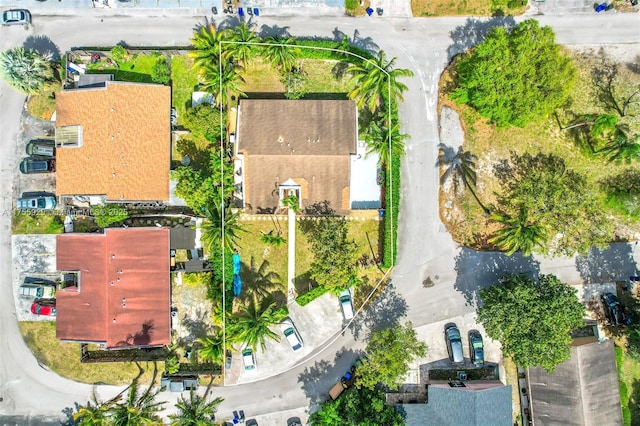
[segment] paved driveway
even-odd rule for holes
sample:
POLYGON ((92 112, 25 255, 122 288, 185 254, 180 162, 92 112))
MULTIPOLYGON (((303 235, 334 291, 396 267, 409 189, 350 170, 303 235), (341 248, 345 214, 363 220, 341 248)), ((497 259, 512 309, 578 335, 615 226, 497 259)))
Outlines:
POLYGON ((12 285, 17 317, 18 321, 54 320, 55 317, 33 315, 30 311, 30 307, 33 300, 18 296, 18 288, 23 282, 25 278, 42 278, 50 280, 59 279, 60 274, 56 274, 56 235, 14 235, 12 238, 12 253, 13 275, 12 285))

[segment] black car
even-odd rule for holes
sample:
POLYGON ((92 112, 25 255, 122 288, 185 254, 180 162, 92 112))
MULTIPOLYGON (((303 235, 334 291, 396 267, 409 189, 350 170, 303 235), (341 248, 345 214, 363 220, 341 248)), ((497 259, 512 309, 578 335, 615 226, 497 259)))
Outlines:
POLYGON ((25 174, 44 173, 53 173, 55 170, 55 160, 49 159, 39 159, 28 157, 23 159, 19 166, 20 172, 25 174))
POLYGON ((481 335, 479 331, 475 330, 471 330, 468 334, 469 344, 470 357, 473 364, 479 367, 484 366, 484 351, 483 340, 481 335))
POLYGON ((617 326, 622 325, 627 325, 631 323, 631 318, 627 314, 623 306, 619 302, 617 298, 614 294, 610 293, 602 294, 602 300, 604 307, 605 315, 609 324, 617 326))

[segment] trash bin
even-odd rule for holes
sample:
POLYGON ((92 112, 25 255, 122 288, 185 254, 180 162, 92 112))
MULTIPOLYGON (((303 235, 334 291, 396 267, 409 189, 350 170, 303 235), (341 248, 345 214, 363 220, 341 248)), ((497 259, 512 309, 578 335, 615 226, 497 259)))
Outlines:
POLYGON ((379 217, 385 217, 385 209, 379 209, 379 217))

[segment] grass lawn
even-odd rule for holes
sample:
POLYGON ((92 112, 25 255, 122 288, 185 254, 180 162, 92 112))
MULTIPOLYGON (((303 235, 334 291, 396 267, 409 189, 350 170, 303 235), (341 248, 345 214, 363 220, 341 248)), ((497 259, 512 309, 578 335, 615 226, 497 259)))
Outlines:
POLYGON ((35 95, 31 95, 28 100, 27 109, 30 115, 37 118, 45 120, 50 120, 55 110, 55 93, 62 89, 62 84, 59 82, 55 82, 48 85, 39 93, 35 95))
POLYGON ((12 220, 12 234, 61 234, 64 230, 63 217, 59 215, 47 214, 42 214, 32 215, 25 212, 15 211, 12 220))
MULTIPOLYGON (((63 377, 85 383, 93 383, 100 382, 113 385, 122 385, 130 383, 138 374, 138 368, 135 363, 130 362, 124 363, 115 362, 103 363, 80 363, 80 343, 61 342, 56 339, 56 323, 52 321, 38 321, 36 322, 19 322, 18 324, 24 340, 38 361, 63 377)), ((140 378, 141 383, 149 383, 152 377, 153 363, 142 362, 141 366, 145 369, 145 374, 140 378)), ((160 372, 164 369, 163 363, 158 363, 158 368, 160 372)))
MULTIPOLYGON (((555 117, 550 117, 528 125, 523 128, 510 127, 499 129, 491 125, 472 108, 465 105, 457 105, 448 98, 446 93, 452 82, 451 75, 447 69, 441 80, 440 106, 449 106, 459 113, 465 133, 465 148, 478 157, 476 168, 478 178, 476 195, 489 207, 495 200, 495 192, 499 190, 499 180, 493 175, 493 168, 499 161, 510 157, 510 152, 535 154, 539 152, 556 155, 564 159, 567 166, 585 177, 590 185, 597 187, 600 179, 616 174, 630 166, 626 164, 609 163, 602 157, 584 155, 566 133, 560 130, 555 117)), ((441 186, 440 203, 441 216, 455 240, 465 245, 480 248, 492 248, 486 241, 495 228, 495 223, 488 220, 481 209, 468 191, 464 191, 464 195, 454 196, 450 193, 444 193, 441 186), (444 208, 445 203, 453 201, 453 208, 444 208)), ((595 56, 574 55, 579 74, 567 110, 576 113, 598 113, 604 110, 593 97, 591 76, 592 67, 600 60, 595 56)), ((561 122, 566 125, 568 118, 565 112, 559 112, 561 122)), ((628 77, 637 80, 640 84, 640 76, 629 73, 628 77)), ((627 218, 617 217, 618 223, 627 223, 627 218)))
POLYGON ((515 16, 520 15, 525 11, 527 2, 523 0, 504 1, 496 0, 462 0, 458 1, 440 0, 411 0, 411 5, 413 17, 441 16, 515 16))
POLYGON ((625 426, 632 425, 640 425, 640 393, 640 363, 627 355, 621 347, 615 346, 620 390, 621 403, 623 415, 623 423, 625 426))
MULTIPOLYGON (((277 280, 282 284, 282 290, 286 295, 287 283, 287 244, 277 247, 268 247, 260 241, 261 231, 267 233, 276 227, 271 220, 246 220, 241 222, 242 226, 247 232, 241 234, 239 244, 239 252, 244 264, 250 266, 252 257, 258 269, 264 260, 270 263, 268 271, 276 272, 281 279, 277 280)), ((372 257, 372 247, 374 253, 378 254, 378 238, 380 222, 372 219, 350 221, 349 233, 358 245, 361 255, 372 257), (371 244, 367 240, 367 235, 371 244)), ((296 243, 296 285, 298 293, 308 291, 310 283, 308 274, 313 260, 313 256, 306 236, 300 229, 300 222, 297 222, 296 243)), ((367 281, 374 281, 383 275, 376 267, 361 268, 361 277, 367 277, 367 281)), ((288 221, 280 218, 279 221, 283 237, 288 240, 288 221)))
POLYGON ((182 124, 182 117, 184 117, 186 109, 191 106, 192 92, 196 90, 198 82, 196 71, 192 69, 193 59, 186 55, 174 56, 171 59, 172 104, 173 106, 178 111, 178 123, 182 124))
POLYGON ((256 58, 247 68, 243 74, 245 82, 244 84, 239 85, 239 88, 248 94, 253 93, 268 93, 272 92, 279 93, 285 93, 285 86, 280 81, 280 77, 278 71, 271 67, 270 63, 259 58, 256 58))
POLYGON ((105 61, 101 61, 87 66, 88 73, 99 74, 114 74, 115 81, 122 81, 148 83, 153 83, 151 76, 151 69, 158 59, 160 55, 131 54, 126 61, 121 62, 119 67, 115 67, 115 62, 109 64, 105 61))

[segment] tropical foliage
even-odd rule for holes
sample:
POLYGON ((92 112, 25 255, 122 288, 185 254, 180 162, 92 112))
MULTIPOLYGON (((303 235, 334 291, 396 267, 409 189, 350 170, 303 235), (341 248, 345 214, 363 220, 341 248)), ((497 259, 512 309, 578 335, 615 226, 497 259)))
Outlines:
POLYGON ((312 426, 350 426, 354 425, 367 426, 377 426, 381 425, 390 426, 401 426, 405 424, 404 417, 391 406, 387 404, 385 393, 380 389, 376 388, 372 390, 364 387, 358 388, 354 387, 347 390, 336 401, 328 401, 321 404, 320 410, 313 413, 310 417, 309 421, 312 426))
POLYGON ((529 221, 528 212, 523 206, 517 215, 513 216, 503 213, 498 213, 491 216, 491 219, 504 226, 497 230, 489 241, 505 251, 507 255, 511 255, 520 250, 524 256, 530 256, 533 251, 545 252, 545 244, 548 238, 547 230, 543 226, 534 224, 529 221))
POLYGON ((299 57, 299 48, 296 47, 296 41, 294 37, 275 37, 271 36, 266 39, 267 46, 264 47, 263 54, 264 58, 270 62, 272 66, 278 69, 283 74, 291 72, 293 69, 298 68, 297 58, 299 57))
POLYGON ((397 388, 399 380, 407 374, 411 362, 416 356, 421 357, 426 356, 427 345, 418 339, 410 321, 403 325, 398 325, 373 332, 366 349, 367 360, 358 367, 357 374, 356 387, 365 387, 372 391, 379 385, 394 389, 397 388))
POLYGON ((481 43, 457 62, 457 88, 452 95, 454 99, 463 104, 470 104, 499 127, 511 125, 521 127, 542 117, 546 117, 566 101, 576 77, 576 72, 571 60, 560 51, 560 46, 556 44, 553 30, 548 26, 540 27, 538 21, 530 19, 522 22, 510 30, 503 27, 493 28, 481 43))
MULTIPOLYGON (((584 253, 593 246, 605 247, 612 234, 611 224, 603 215, 594 189, 588 186, 584 177, 567 167, 562 159, 553 155, 538 154, 534 156, 529 154, 517 155, 513 153, 509 162, 502 163, 494 170, 501 182, 501 190, 497 195, 497 202, 502 217, 520 217, 525 211, 527 220, 525 224, 529 237, 535 236, 535 245, 543 252, 548 251, 559 254, 572 255, 576 252, 584 253)), ((510 231, 499 231, 498 234, 502 233, 510 231)))
POLYGON ((365 136, 365 140, 367 144, 367 155, 376 154, 379 156, 378 165, 385 167, 390 161, 394 154, 402 158, 405 154, 405 142, 409 137, 409 135, 400 133, 399 123, 394 119, 390 124, 385 116, 377 120, 372 121, 370 128, 365 136))
POLYGON ((480 291, 480 296, 483 302, 482 306, 478 309, 478 319, 484 326, 488 336, 501 342, 504 354, 512 357, 516 365, 526 368, 540 365, 551 374, 556 366, 569 358, 571 339, 570 332, 582 326, 585 313, 585 308, 576 296, 577 291, 552 275, 540 275, 537 281, 526 275, 514 275, 503 278, 498 284, 480 291))
POLYGON ((242 227, 239 220, 240 216, 240 211, 234 213, 229 207, 219 207, 217 203, 213 203, 206 209, 205 216, 205 220, 202 225, 202 241, 205 248, 209 253, 215 253, 221 245, 226 249, 231 250, 236 247, 240 234, 245 231, 242 227))
POLYGON ((279 340, 281 336, 269 328, 281 322, 286 317, 286 313, 275 308, 275 302, 268 298, 259 303, 255 297, 247 306, 241 307, 240 313, 234 315, 233 322, 227 325, 232 332, 238 336, 239 341, 245 342, 247 346, 255 348, 260 346, 264 352, 266 345, 266 339, 279 340))
POLYGON ((219 405, 225 400, 220 397, 208 401, 206 396, 201 396, 191 390, 188 399, 181 395, 178 401, 175 405, 178 410, 177 414, 168 416, 172 419, 171 426, 208 426, 212 424, 212 421, 219 405))
POLYGON ((402 93, 407 90, 407 86, 398 79, 402 77, 413 77, 413 72, 406 69, 394 69, 395 65, 396 57, 387 62, 386 54, 381 50, 375 59, 364 60, 347 68, 346 72, 350 75, 350 81, 353 88, 349 94, 350 99, 354 99, 359 108, 367 107, 373 114, 385 104, 385 98, 388 102, 395 101, 403 101, 402 93))
POLYGON ((17 90, 27 94, 33 94, 37 93, 45 87, 45 85, 53 79, 53 72, 50 63, 33 50, 26 50, 21 47, 16 47, 0 52, 0 75, 5 81, 9 85, 17 90))

